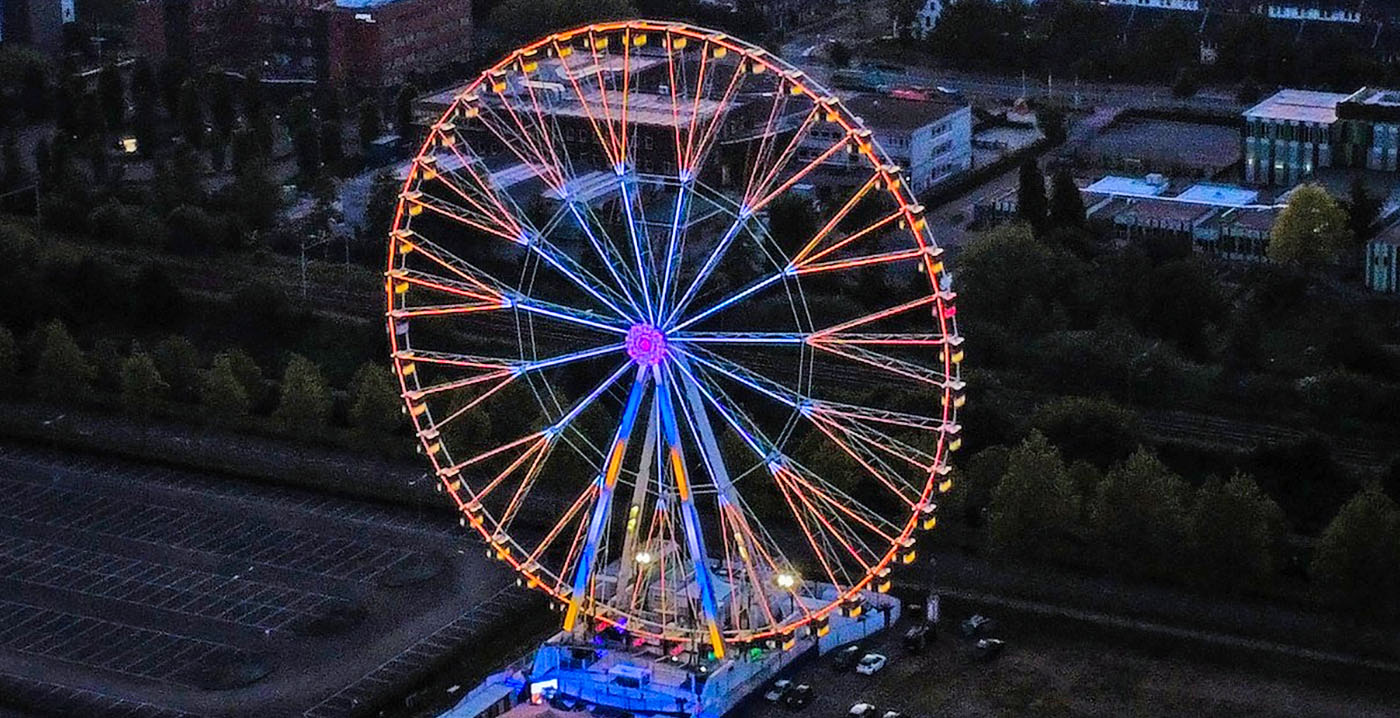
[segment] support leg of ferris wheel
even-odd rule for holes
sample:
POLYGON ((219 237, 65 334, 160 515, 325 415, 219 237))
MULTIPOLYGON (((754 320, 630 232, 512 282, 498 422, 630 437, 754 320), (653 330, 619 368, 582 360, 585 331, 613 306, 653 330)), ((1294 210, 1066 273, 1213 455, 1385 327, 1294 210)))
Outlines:
POLYGON ((682 447, 678 421, 670 394, 670 386, 659 364, 654 370, 657 381, 657 397, 663 429, 668 445, 668 456, 680 499, 686 539, 697 584, 700 590, 701 605, 712 649, 716 658, 723 658, 725 654, 724 645, 718 626, 718 611, 700 523, 687 473, 682 447))
POLYGON ((644 440, 638 473, 629 505, 626 520, 622 553, 617 582, 617 596, 626 595, 626 590, 631 584, 636 561, 642 514, 650 483, 657 438, 658 405, 653 399, 644 430, 644 440))
POLYGON ((647 367, 641 366, 638 370, 625 410, 606 463, 604 472, 595 479, 599 485, 599 493, 593 509, 583 550, 577 567, 563 627, 565 631, 573 630, 583 603, 596 556, 598 543, 601 539, 611 501, 611 496, 620 472, 627 445, 646 389, 648 374, 647 367))

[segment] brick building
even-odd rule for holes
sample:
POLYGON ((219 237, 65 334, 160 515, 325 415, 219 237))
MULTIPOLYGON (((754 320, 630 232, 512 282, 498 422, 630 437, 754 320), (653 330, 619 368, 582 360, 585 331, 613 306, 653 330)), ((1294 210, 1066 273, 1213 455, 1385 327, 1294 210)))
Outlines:
POLYGON ((327 76, 335 82, 366 87, 390 87, 404 82, 413 71, 426 72, 469 57, 472 37, 471 0, 334 0, 321 6, 327 20, 327 76))

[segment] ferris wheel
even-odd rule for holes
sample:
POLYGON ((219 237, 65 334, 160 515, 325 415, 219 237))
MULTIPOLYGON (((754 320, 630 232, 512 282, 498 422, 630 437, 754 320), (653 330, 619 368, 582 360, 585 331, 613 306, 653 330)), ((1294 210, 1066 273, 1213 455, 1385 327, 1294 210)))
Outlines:
POLYGON ((706 647, 719 657, 732 647, 823 633, 834 612, 859 613, 864 592, 888 589, 892 567, 914 560, 914 534, 933 527, 938 495, 951 487, 947 457, 960 444, 957 410, 964 400, 953 292, 918 203, 872 134, 833 94, 779 58, 724 34, 676 23, 638 20, 597 24, 555 34, 516 50, 450 97, 411 168, 392 229, 386 289, 393 362, 421 447, 468 525, 529 585, 552 595, 568 631, 622 631, 634 639, 706 647))

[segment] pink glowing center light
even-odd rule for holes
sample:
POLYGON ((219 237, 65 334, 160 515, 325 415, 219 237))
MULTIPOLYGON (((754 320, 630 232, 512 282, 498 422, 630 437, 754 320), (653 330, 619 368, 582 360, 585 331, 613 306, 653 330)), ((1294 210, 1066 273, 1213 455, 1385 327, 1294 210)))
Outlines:
POLYGON ((661 331, 653 326, 645 324, 636 324, 631 327, 626 338, 626 348, 629 356, 640 365, 646 367, 653 367, 658 365, 664 360, 666 353, 666 343, 665 338, 661 331))

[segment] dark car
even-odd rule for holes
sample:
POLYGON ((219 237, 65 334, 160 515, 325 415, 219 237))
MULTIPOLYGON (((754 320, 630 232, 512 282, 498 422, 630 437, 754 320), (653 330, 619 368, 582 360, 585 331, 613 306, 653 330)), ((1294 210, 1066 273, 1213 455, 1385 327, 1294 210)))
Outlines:
POLYGON ((800 710, 805 707, 811 702, 813 692, 811 686, 806 684, 800 684, 789 689, 784 695, 782 699, 782 705, 789 710, 800 710))
POLYGON ((984 636, 996 630, 996 624, 995 620, 988 617, 978 614, 972 616, 961 623, 960 628, 963 635, 970 638, 984 636))
POLYGON ((842 671, 851 670, 863 654, 861 646, 854 644, 837 651, 832 663, 833 667, 842 671))
POLYGON ((984 638, 977 641, 975 645, 973 655, 975 660, 979 662, 989 662, 993 660, 1003 652, 1005 647, 1005 643, 1002 639, 988 638, 984 638))
POLYGON ((925 648, 927 643, 932 637, 930 624, 921 624, 910 628, 904 635, 903 640, 903 645, 906 650, 913 653, 919 653, 925 648))

